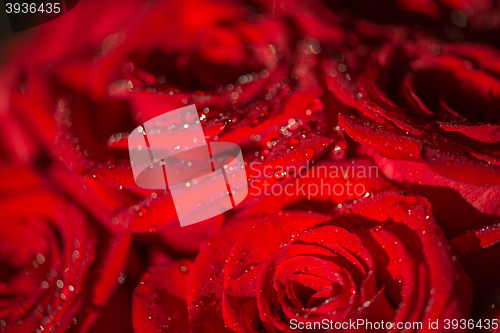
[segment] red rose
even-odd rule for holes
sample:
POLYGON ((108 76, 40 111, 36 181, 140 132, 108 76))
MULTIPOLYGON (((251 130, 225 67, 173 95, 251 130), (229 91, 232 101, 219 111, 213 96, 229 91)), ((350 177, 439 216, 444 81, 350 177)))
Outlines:
MULTIPOLYGON (((345 204, 340 214, 333 217, 314 213, 286 211, 260 217, 233 220, 204 246, 190 269, 187 288, 187 304, 189 308, 189 327, 191 332, 292 332, 296 324, 326 320, 340 323, 358 319, 374 322, 411 322, 441 319, 466 318, 470 316, 471 293, 470 282, 452 252, 442 232, 435 222, 429 203, 423 198, 402 192, 386 191, 355 203, 345 204)), ((168 325, 168 318, 175 314, 171 308, 163 306, 162 315, 152 317, 152 326, 168 325)), ((141 286, 134 292, 145 296, 154 293, 154 283, 149 287, 141 286)), ((147 307, 134 305, 134 317, 140 318, 147 307)), ((152 270, 151 280, 160 278, 160 271, 152 270)), ((171 296, 177 294, 171 290, 167 294, 171 296)), ((371 329, 359 326, 363 332, 371 329)), ((164 283, 162 289, 170 289, 164 283)))
MULTIPOLYGON (((494 227, 500 216, 500 161, 498 157, 500 122, 497 111, 500 104, 500 84, 496 62, 500 54, 492 48, 470 44, 444 44, 432 39, 417 38, 416 41, 404 41, 387 43, 379 52, 373 54, 364 74, 358 74, 354 84, 343 90, 341 81, 332 81, 336 86, 335 92, 346 103, 357 110, 340 116, 339 121, 350 137, 366 147, 383 174, 399 186, 412 192, 425 196, 432 203, 436 218, 449 239, 464 237, 471 230, 494 227)), ((466 250, 459 248, 458 252, 466 270, 473 280, 476 310, 488 306, 493 302, 486 296, 500 280, 500 276, 495 273, 488 274, 488 261, 477 260, 477 255, 497 262, 500 257, 497 250, 488 251, 466 250)), ((497 249, 498 235, 490 245, 497 249)))
POLYGON ((500 124, 496 105, 500 105, 500 83, 496 76, 498 72, 494 64, 498 52, 487 47, 468 44, 443 44, 434 40, 420 39, 416 42, 389 43, 378 53, 373 55, 373 61, 367 65, 366 74, 359 77, 353 90, 348 95, 343 91, 343 99, 358 110, 354 114, 340 116, 340 122, 349 135, 375 153, 373 157, 385 175, 407 189, 428 197, 433 205, 437 218, 449 238, 469 230, 490 224, 500 216, 498 201, 500 197, 500 161, 496 150, 500 141, 500 124))
POLYGON ((129 233, 124 229, 111 226, 105 229, 52 188, 42 177, 33 171, 19 165, 8 165, 2 164, 0 173, 2 198, 0 202, 4 221, 0 224, 0 293, 2 301, 0 312, 0 332, 65 332, 69 326, 80 332, 86 332, 96 320, 100 307, 104 306, 117 286, 125 265, 131 240, 129 233))

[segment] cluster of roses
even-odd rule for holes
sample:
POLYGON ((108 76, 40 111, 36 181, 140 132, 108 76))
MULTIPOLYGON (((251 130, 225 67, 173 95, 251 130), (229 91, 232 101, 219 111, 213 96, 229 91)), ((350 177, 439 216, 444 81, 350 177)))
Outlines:
POLYGON ((4 222, 0 223, 0 332, 251 332, 294 332, 289 323, 343 322, 361 319, 374 322, 422 322, 425 332, 429 321, 473 319, 473 325, 457 325, 456 331, 496 330, 492 320, 500 318, 500 223, 500 50, 495 48, 500 26, 500 9, 494 0, 281 1, 205 0, 181 1, 82 1, 76 8, 5 48, 5 61, 0 70, 0 204, 4 222), (206 221, 181 229, 169 190, 144 190, 135 185, 128 156, 127 133, 151 118, 189 104, 196 104, 207 140, 237 143, 243 150, 249 185, 255 189, 287 185, 287 193, 252 192, 236 209, 206 221), (366 189, 365 193, 306 193, 292 189, 348 184, 366 189), (351 174, 333 178, 317 169, 340 168, 376 168, 380 171, 364 178, 351 174))

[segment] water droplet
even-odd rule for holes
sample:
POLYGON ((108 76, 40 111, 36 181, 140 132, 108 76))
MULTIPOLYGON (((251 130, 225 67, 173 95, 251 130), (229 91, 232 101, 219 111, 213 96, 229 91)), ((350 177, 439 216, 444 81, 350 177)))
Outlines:
POLYGON ((316 150, 313 148, 309 147, 305 149, 304 149, 303 153, 303 157, 306 159, 310 159, 316 154, 316 150))
POLYGON ((296 148, 300 143, 300 140, 296 138, 292 138, 292 140, 291 138, 289 142, 290 146, 290 149, 296 148))
POLYGON ((194 299, 193 304, 196 308, 203 308, 204 304, 201 300, 195 300, 194 299))
POLYGON ((148 215, 149 211, 148 208, 144 207, 141 207, 138 211, 137 213, 139 217, 143 217, 147 215, 148 215))
POLYGON ((226 263, 231 263, 232 261, 232 256, 227 256, 225 260, 226 263))
POLYGON ((276 171, 274 174, 274 178, 278 181, 279 181, 283 180, 286 176, 287 173, 285 171, 279 170, 281 171, 276 171))
POLYGON ((100 181, 104 181, 104 180, 103 176, 98 173, 93 172, 89 172, 85 174, 84 173, 84 178, 88 178, 93 179, 100 181))
POLYGON ((342 149, 340 146, 336 145, 333 149, 333 153, 336 154, 340 153, 342 149))

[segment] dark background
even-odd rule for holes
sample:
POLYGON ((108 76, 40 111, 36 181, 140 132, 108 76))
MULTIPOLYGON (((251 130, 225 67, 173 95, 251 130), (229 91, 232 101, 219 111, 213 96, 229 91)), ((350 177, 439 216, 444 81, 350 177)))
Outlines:
POLYGON ((4 1, 0 1, 0 64, 5 60, 3 55, 6 42, 13 39, 18 39, 22 38, 31 32, 34 29, 29 29, 19 32, 13 34, 8 17, 6 11, 4 1))
MULTIPOLYGON (((5 5, 3 1, 0 1, 0 47, 2 47, 6 38, 14 36, 14 35, 10 26, 9 23, 8 17, 6 13, 5 5)), ((3 48, 0 48, 0 50, 4 51, 3 50, 3 48)))

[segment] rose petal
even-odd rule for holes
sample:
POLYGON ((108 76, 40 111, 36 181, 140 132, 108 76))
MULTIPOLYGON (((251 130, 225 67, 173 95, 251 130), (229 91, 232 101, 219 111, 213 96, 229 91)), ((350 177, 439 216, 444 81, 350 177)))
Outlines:
POLYGON ((165 332, 188 332, 188 319, 185 298, 187 291, 187 278, 191 263, 189 260, 184 260, 169 262, 163 262, 148 268, 148 272, 144 273, 139 284, 134 291, 133 298, 133 308, 132 315, 134 330, 136 332, 158 332, 159 329, 165 332))

